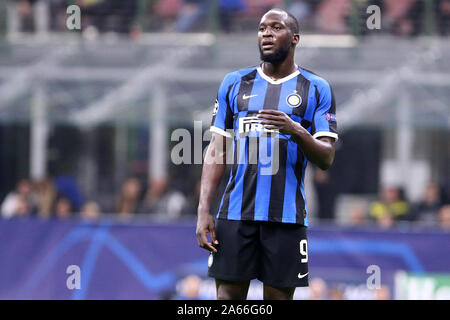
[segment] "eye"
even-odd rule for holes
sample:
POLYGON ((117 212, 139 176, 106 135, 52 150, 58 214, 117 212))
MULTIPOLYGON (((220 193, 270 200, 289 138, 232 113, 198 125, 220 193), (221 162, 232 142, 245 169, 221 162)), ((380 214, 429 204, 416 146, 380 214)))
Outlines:
POLYGON ((281 27, 277 25, 278 26, 274 26, 274 29, 278 31, 282 28, 281 27))
POLYGON ((261 32, 263 32, 265 29, 265 27, 261 26, 260 26, 258 30, 261 32))

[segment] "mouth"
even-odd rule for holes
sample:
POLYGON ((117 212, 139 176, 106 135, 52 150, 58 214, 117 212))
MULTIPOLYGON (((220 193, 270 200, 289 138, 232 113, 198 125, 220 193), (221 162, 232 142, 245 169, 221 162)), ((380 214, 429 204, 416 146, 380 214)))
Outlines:
POLYGON ((274 47, 274 43, 271 41, 263 41, 261 44, 261 48, 264 50, 268 50, 274 47))

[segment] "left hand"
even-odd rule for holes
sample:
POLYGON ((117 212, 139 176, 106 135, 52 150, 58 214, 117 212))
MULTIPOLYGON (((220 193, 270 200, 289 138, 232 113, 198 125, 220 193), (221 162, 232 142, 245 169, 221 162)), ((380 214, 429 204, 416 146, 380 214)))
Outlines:
POLYGON ((266 129, 273 130, 278 130, 281 134, 292 135, 300 129, 301 125, 297 122, 293 120, 285 113, 281 111, 277 110, 268 109, 260 110, 257 116, 259 118, 265 119, 260 122, 266 129))

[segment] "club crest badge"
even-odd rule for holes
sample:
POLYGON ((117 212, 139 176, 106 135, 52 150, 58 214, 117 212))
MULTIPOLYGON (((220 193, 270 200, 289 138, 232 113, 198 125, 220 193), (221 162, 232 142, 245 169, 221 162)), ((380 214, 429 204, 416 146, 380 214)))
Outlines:
POLYGON ((291 93, 293 94, 288 95, 286 99, 288 105, 293 108, 300 106, 302 100, 301 96, 296 93, 291 93))

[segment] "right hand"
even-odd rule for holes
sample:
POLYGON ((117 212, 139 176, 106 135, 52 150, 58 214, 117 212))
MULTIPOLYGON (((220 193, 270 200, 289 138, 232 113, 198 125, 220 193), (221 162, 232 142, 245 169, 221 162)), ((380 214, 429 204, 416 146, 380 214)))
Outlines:
POLYGON ((199 210, 196 230, 196 234, 199 247, 203 248, 211 252, 217 253, 217 249, 213 245, 213 244, 217 246, 219 243, 215 236, 215 222, 213 217, 207 212, 200 212, 199 210), (211 233, 211 242, 209 242, 207 237, 207 233, 211 233))

